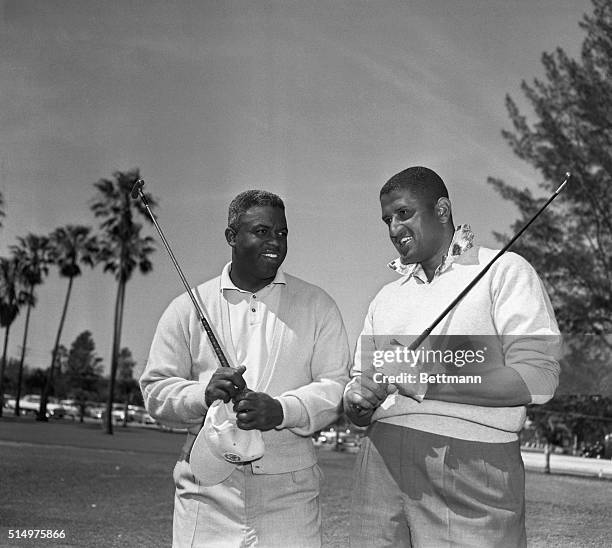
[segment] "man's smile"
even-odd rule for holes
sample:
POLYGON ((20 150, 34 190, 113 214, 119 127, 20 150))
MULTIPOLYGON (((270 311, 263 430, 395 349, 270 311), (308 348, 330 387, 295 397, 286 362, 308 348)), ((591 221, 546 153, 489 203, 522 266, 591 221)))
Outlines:
POLYGON ((415 241, 413 236, 406 235, 401 237, 394 237, 393 240, 394 244, 398 250, 398 251, 403 252, 407 252, 411 246, 415 241))

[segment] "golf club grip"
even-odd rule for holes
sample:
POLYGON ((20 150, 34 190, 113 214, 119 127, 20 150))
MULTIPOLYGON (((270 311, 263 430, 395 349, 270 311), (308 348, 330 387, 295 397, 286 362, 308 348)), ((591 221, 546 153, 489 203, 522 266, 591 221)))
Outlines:
POLYGON ((229 363, 214 333, 210 325, 206 319, 202 313, 201 322, 206 332, 212 347, 220 363, 224 367, 230 367, 229 363))

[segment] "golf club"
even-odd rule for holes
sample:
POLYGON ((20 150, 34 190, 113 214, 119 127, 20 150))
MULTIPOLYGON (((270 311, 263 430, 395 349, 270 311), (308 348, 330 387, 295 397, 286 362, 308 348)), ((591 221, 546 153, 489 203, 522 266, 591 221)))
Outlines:
POLYGON ((177 261, 171 248, 157 220, 150 207, 147 199, 142 189, 145 184, 144 180, 138 179, 131 190, 131 198, 134 199, 140 198, 154 224, 171 259, 188 294, 195 308, 201 324, 206 332, 210 342, 222 367, 230 367, 229 363, 209 323, 207 320, 201 307, 195 298, 191 288, 186 279, 180 266, 177 261))
MULTIPOLYGON (((431 333, 433 330, 464 297, 488 271, 492 266, 514 243, 527 229, 548 206, 559 194, 568 182, 571 176, 570 172, 566 172, 564 181, 536 213, 522 228, 491 260, 441 313, 408 347, 408 350, 416 350, 431 333)), ((357 410, 362 410, 363 408, 357 404, 352 405, 357 410)))

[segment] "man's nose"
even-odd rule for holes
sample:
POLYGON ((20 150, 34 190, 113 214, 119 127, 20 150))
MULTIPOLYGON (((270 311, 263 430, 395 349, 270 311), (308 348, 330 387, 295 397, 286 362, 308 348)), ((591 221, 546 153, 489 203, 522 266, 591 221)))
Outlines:
POLYGON ((391 237, 395 237, 398 233, 402 226, 402 224, 398 221, 396 217, 392 217, 389 224, 389 233, 391 237))
POLYGON ((267 241, 267 244, 273 247, 278 248, 280 247, 282 236, 277 234, 270 234, 270 235, 267 241))

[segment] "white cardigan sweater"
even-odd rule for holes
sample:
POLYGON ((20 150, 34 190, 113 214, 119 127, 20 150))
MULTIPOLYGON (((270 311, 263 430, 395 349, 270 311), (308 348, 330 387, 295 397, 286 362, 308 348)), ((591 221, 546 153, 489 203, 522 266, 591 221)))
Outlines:
MULTIPOLYGON (((297 470, 313 465, 317 460, 310 435, 335 421, 340 410, 343 390, 348 379, 350 356, 346 333, 339 310, 330 296, 318 287, 285 273, 286 285, 282 286, 280 304, 268 361, 256 386, 250 388, 278 398, 283 407, 285 417, 280 427, 263 433, 266 449, 264 457, 252 464, 254 473, 277 473, 297 470)), ((168 426, 187 427, 193 435, 201 428, 206 411, 205 388, 219 363, 188 295, 184 293, 172 301, 161 317, 154 336, 147 365, 140 381, 146 407, 151 416, 168 426)), ((231 364, 236 365, 236 358, 231 354, 229 314, 220 285, 220 276, 198 286, 194 291, 231 364)))

